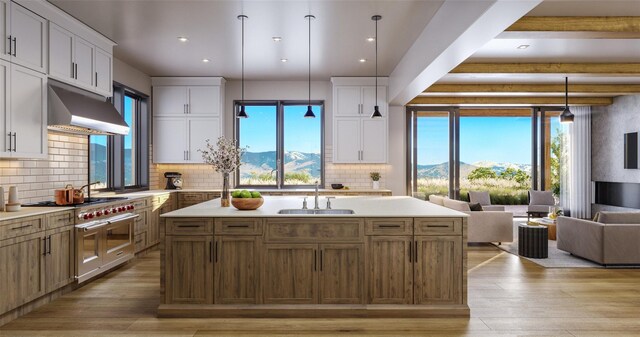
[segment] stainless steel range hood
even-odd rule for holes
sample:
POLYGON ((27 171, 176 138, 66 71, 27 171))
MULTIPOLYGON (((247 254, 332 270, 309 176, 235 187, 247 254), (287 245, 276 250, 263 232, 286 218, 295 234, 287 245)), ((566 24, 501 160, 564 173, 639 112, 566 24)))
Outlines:
POLYGON ((48 88, 48 129, 62 132, 87 135, 125 135, 129 133, 129 127, 125 122, 123 118, 111 103, 105 101, 103 97, 76 89, 72 90, 64 88, 60 86, 50 84, 48 88))

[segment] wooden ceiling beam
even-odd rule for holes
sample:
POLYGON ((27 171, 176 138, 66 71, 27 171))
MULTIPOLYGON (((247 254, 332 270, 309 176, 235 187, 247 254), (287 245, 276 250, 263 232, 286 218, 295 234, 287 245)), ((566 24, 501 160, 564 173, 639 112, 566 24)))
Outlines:
POLYGON ((632 16, 557 16, 551 17, 547 16, 543 17, 537 16, 525 16, 520 19, 510 26, 506 31, 537 32, 605 32, 628 33, 640 33, 640 17, 632 16))
POLYGON ((493 74, 571 74, 624 75, 640 75, 640 63, 462 63, 451 71, 450 73, 484 74, 488 73, 493 74))
MULTIPOLYGON (((468 84, 434 84, 422 93, 426 93, 485 93, 564 93, 565 89, 564 84, 468 84)), ((640 93, 640 84, 570 84, 568 87, 570 93, 607 94, 635 94, 640 93)))
MULTIPOLYGON (((522 106, 520 105, 531 106, 539 105, 544 106, 557 106, 564 105, 564 97, 473 97, 461 96, 447 97, 421 96, 413 99, 407 105, 419 105, 462 106, 510 106, 522 106)), ((573 106, 584 105, 590 106, 603 105, 610 105, 614 100, 610 97, 569 97, 569 104, 573 106)))

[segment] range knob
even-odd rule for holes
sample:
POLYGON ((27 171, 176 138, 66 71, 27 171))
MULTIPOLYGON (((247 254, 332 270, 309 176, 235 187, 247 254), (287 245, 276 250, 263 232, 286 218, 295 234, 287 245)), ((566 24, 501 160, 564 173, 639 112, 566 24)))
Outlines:
POLYGON ((119 208, 119 211, 122 212, 126 210, 127 209, 123 206, 119 208))
POLYGON ((110 214, 110 210, 109 209, 105 209, 104 211, 104 215, 109 215, 110 214))
POLYGON ((85 219, 83 218, 87 215, 84 213, 79 213, 78 215, 78 219, 85 219))
POLYGON ((89 213, 88 215, 89 219, 91 219, 95 217, 94 213, 89 213))
POLYGON ((134 206, 132 205, 130 205, 128 206, 127 207, 128 210, 133 210, 134 208, 134 206))
POLYGON ((97 211, 95 214, 96 217, 99 217, 103 215, 103 212, 101 211, 97 211))
POLYGON ((114 208, 110 211, 115 214, 116 213, 118 213, 118 209, 116 208, 114 208))

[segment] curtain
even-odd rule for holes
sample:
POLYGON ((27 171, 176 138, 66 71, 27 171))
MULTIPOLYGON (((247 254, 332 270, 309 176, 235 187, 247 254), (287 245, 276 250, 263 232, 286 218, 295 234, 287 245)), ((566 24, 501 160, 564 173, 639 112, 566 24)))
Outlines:
POLYGON ((572 217, 579 218, 591 218, 591 107, 586 107, 572 107, 571 110, 575 117, 574 122, 563 126, 566 137, 564 141, 564 150, 565 158, 562 159, 563 167, 561 170, 561 205, 572 217))

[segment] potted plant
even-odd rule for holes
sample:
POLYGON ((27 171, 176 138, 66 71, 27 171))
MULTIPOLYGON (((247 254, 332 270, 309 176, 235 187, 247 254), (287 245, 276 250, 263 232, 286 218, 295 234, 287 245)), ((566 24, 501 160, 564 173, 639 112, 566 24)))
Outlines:
POLYGON ((376 190, 380 188, 379 179, 380 181, 381 175, 379 172, 370 172, 370 177, 372 181, 372 188, 376 190))
POLYGON ((215 145, 211 144, 209 139, 206 140, 206 149, 201 149, 197 150, 202 154, 203 161, 207 164, 211 165, 216 172, 222 173, 223 177, 223 186, 221 200, 221 207, 230 207, 229 174, 241 166, 241 159, 247 148, 240 148, 235 140, 226 138, 223 136, 219 137, 215 145))

